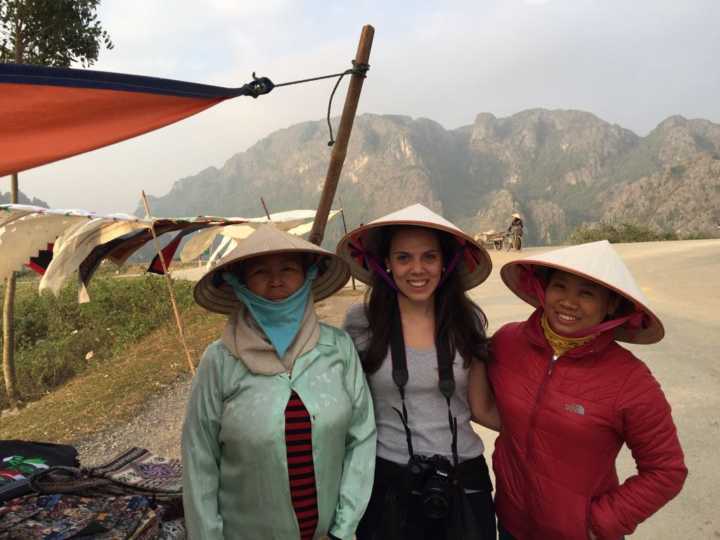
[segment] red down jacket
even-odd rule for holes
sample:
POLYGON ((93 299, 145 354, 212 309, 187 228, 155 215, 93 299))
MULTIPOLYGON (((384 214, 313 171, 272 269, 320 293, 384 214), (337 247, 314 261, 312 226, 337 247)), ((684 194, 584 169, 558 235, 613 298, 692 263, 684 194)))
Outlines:
POLYGON ((496 510, 500 523, 519 540, 587 540, 589 527, 601 540, 615 540, 634 531, 636 527, 676 495, 683 486, 687 471, 668 403, 659 385, 644 363, 614 341, 610 332, 601 335, 589 343, 570 351, 553 362, 553 353, 542 332, 540 308, 526 322, 506 324, 492 338, 493 360, 488 368, 502 422, 502 429, 496 441, 493 462, 496 479, 496 510), (638 473, 620 485, 614 463, 623 443, 627 444, 636 462, 638 473))

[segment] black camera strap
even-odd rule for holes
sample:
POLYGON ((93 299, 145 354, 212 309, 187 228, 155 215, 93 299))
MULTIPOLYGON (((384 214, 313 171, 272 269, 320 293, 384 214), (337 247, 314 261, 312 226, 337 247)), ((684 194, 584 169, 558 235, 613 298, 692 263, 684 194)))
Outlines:
MULTIPOLYGON (((405 430, 409 457, 413 457, 412 435, 408 421, 408 415, 405 402, 405 387, 409 379, 407 364, 406 351, 403 334, 401 314, 398 304, 395 303, 395 312, 391 318, 390 344, 392 363, 392 378, 400 393, 403 411, 393 408, 399 416, 403 424, 405 430)), ((451 449, 454 467, 458 465, 457 442, 457 418, 452 415, 451 406, 451 399, 454 394, 455 386, 453 367, 453 360, 450 353, 449 345, 446 341, 438 340, 436 335, 436 354, 438 365, 439 379, 438 386, 441 393, 445 397, 448 409, 448 417, 451 435, 451 449)))
POLYGON ((405 387, 409 379, 403 334, 402 329, 402 323, 399 310, 396 305, 394 316, 391 319, 391 327, 390 340, 392 364, 392 378, 400 393, 402 406, 402 412, 393 406, 393 408, 400 418, 403 424, 406 435, 408 453, 411 458, 414 454, 412 443, 412 435, 408 423, 408 415, 405 402, 405 387))

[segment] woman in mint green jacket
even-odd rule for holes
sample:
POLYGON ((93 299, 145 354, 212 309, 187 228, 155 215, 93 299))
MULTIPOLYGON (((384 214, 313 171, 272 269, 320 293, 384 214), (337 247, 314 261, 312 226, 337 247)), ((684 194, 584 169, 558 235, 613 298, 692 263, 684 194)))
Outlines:
POLYGON ((185 518, 192 540, 239 539, 260 540, 341 538, 351 540, 368 501, 373 481, 376 438, 372 402, 353 343, 344 331, 318 322, 312 303, 340 289, 350 276, 347 265, 333 254, 269 225, 263 225, 201 279, 195 288, 195 300, 206 309, 231 315, 221 338, 206 349, 195 377, 182 434, 185 518))

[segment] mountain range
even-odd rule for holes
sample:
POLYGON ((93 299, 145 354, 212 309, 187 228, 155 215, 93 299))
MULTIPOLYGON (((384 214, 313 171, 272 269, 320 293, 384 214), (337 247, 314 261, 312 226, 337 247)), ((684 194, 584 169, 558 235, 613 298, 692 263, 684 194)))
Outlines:
MULTIPOLYGON (((334 206, 343 206, 350 228, 417 201, 424 204, 473 234, 491 229, 506 229, 513 211, 523 215, 529 244, 560 244, 578 225, 602 222, 631 223, 681 235, 717 235, 720 218, 720 125, 701 119, 667 118, 645 137, 584 111, 532 109, 502 119, 488 113, 479 113, 471 125, 449 130, 429 119, 392 115, 363 114, 356 118, 334 206)), ((330 155, 326 123, 319 121, 298 124, 275 132, 227 160, 222 168, 210 167, 176 182, 168 194, 150 199, 156 216, 203 215, 262 216, 261 196, 272 212, 317 206, 330 155)), ((340 237, 337 223, 329 231, 330 237, 340 237)))

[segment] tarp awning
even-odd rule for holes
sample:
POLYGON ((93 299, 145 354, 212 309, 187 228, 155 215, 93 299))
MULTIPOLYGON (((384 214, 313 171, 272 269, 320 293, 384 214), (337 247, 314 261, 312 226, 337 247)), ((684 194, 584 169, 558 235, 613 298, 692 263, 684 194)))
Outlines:
POLYGON ((166 79, 79 69, 57 68, 16 64, 0 64, 0 177, 109 145, 165 126, 195 114, 224 100, 242 95, 255 97, 272 89, 272 83, 267 79, 260 79, 238 88, 228 88, 166 79))

